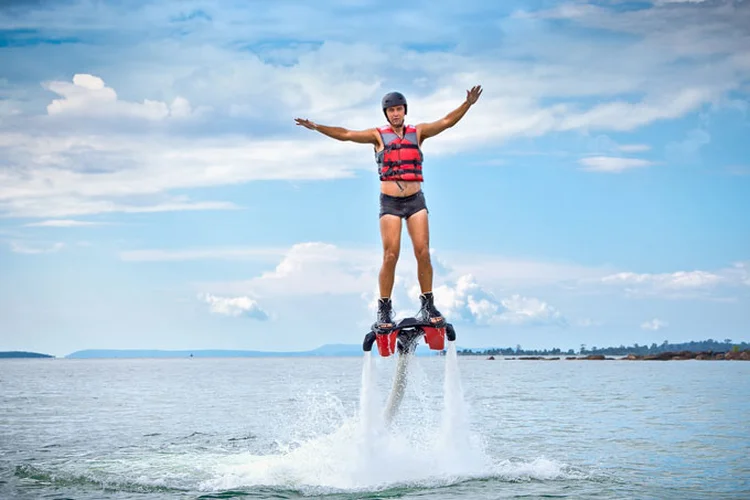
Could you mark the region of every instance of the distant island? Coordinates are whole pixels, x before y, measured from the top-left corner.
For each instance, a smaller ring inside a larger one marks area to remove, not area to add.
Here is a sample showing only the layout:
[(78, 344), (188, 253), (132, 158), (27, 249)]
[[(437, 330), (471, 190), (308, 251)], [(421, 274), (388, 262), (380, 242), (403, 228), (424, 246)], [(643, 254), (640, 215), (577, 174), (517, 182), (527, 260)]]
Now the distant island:
[[(135, 349), (115, 349), (81, 350), (72, 353), (64, 357), (74, 359), (111, 358), (217, 358), (244, 357), (341, 357), (362, 356), (362, 344), (327, 344), (315, 349), (300, 351), (270, 351), (248, 350), (216, 350), (208, 349), (186, 350), (157, 350)], [(431, 351), (423, 345), (417, 349), (417, 355), (424, 356), (435, 355), (437, 351)]]
[(23, 358), (53, 358), (55, 357), (47, 354), (38, 353), (34, 352), (18, 351), (0, 351), (0, 359)]

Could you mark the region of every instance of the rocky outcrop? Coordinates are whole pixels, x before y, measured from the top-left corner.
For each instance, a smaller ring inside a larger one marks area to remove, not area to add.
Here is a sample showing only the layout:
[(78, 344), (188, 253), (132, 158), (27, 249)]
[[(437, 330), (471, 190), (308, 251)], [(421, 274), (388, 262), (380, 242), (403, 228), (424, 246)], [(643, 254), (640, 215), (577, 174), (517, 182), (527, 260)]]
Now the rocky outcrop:
[(701, 352), (688, 351), (670, 352), (666, 352), (648, 355), (643, 355), (629, 354), (622, 359), (628, 360), (689, 360), (693, 359), (700, 360), (750, 360), (750, 349), (744, 351), (716, 352), (711, 351)]
[(582, 357), (567, 357), (564, 359), (569, 360), (612, 360), (616, 358), (608, 357), (603, 356), (605, 355), (597, 354), (592, 354)]

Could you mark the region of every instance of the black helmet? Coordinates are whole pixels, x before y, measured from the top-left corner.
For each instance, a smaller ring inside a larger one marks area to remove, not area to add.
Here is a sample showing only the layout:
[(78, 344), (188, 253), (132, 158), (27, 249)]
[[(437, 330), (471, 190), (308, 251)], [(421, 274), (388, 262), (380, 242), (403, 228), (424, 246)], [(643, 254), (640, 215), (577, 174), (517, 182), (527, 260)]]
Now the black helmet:
[(403, 105), (405, 115), (407, 112), (407, 102), (405, 97), (401, 93), (397, 92), (390, 92), (383, 97), (381, 102), (383, 111), (387, 118), (386, 108), (393, 106)]

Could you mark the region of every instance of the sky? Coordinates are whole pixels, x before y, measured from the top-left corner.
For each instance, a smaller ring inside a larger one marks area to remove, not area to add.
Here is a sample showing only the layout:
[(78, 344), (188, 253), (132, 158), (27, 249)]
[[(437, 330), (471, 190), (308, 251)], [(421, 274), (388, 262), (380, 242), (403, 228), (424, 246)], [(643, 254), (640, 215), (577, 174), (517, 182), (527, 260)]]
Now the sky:
[[(379, 99), (393, 89), (406, 94), (409, 124), (438, 120), (461, 104), (471, 86), (482, 85), (483, 95), (458, 124), (422, 144), (436, 306), (456, 328), (459, 347), (581, 348), (703, 340), (750, 341), (750, 1), (516, 1), (412, 2), (388, 5), (364, 0), (258, 2), (37, 0), (0, 3), (0, 350), (28, 350), (63, 356), (80, 349), (217, 349), (306, 350), (330, 343), (359, 344), (374, 322), (382, 251), (378, 221), (379, 184), (372, 146), (337, 141), (294, 124), (297, 117), (358, 130), (385, 124)], [(404, 228), (393, 299), (397, 318), (415, 315), (419, 306), (415, 256)]]

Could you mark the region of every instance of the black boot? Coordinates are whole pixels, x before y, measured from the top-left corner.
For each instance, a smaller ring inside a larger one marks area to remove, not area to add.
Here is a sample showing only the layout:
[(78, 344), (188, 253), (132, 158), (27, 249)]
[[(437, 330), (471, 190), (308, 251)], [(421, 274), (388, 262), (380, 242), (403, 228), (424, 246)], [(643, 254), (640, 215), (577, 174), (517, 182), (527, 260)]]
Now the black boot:
[(432, 292), (428, 292), (420, 295), (421, 308), (416, 317), (421, 321), (431, 324), (438, 328), (445, 326), (445, 321), (441, 314), (434, 305), (434, 300)]
[(377, 321), (373, 324), (372, 329), (377, 333), (384, 333), (392, 330), (394, 326), (392, 304), (391, 299), (386, 297), (378, 299), (378, 308)]

